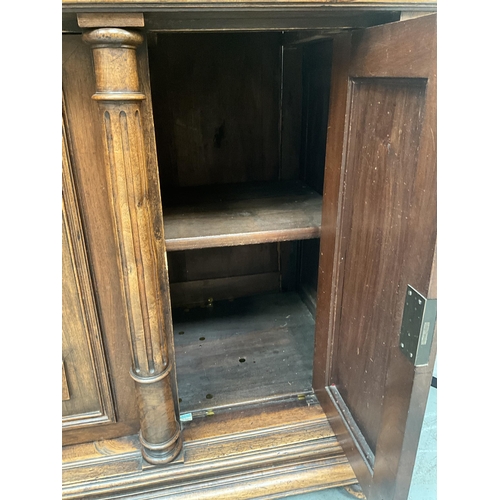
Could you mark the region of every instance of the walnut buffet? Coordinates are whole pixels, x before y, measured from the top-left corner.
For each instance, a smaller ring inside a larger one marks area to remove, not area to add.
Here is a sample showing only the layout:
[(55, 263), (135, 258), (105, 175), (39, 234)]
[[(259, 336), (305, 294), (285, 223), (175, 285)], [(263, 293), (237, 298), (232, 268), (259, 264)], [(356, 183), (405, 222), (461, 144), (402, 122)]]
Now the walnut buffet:
[(435, 356), (436, 242), (436, 8), (435, 2), (280, 0), (245, 1), (62, 0), (63, 297), (62, 378), (63, 393), (63, 498), (199, 499), (274, 498), (326, 488), (358, 485), (369, 500), (407, 499)]

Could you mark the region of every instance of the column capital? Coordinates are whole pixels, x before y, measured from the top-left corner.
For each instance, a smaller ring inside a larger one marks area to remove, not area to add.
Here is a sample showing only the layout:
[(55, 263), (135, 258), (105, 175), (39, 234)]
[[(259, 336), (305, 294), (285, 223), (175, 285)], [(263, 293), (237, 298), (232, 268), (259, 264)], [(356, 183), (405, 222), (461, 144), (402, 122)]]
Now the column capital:
[(120, 28), (98, 28), (85, 33), (82, 38), (84, 42), (90, 45), (94, 48), (106, 47), (107, 48), (117, 47), (134, 49), (143, 42), (143, 37), (140, 33)]
[(146, 97), (140, 92), (137, 68), (136, 47), (143, 42), (143, 37), (139, 32), (118, 28), (98, 28), (83, 34), (83, 41), (92, 47), (96, 82), (96, 92), (92, 98), (99, 101), (133, 101), (142, 100)]

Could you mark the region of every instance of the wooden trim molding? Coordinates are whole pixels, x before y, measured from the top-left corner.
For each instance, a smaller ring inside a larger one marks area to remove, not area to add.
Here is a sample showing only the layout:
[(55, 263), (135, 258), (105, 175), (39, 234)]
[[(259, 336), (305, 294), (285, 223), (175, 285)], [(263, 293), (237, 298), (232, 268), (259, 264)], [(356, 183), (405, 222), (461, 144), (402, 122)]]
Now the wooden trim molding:
[(101, 10), (126, 11), (143, 11), (188, 8), (244, 8), (253, 7), (257, 9), (270, 7), (291, 8), (299, 6), (323, 6), (327, 5), (337, 9), (374, 8), (415, 10), (436, 8), (437, 4), (435, 0), (333, 0), (260, 0), (254, 7), (251, 0), (172, 0), (62, 0), (62, 9), (73, 10), (81, 9), (88, 12)]
[[(68, 500), (102, 498), (133, 498), (142, 500), (156, 498), (195, 500), (226, 500), (254, 498), (279, 498), (287, 494), (294, 494), (356, 483), (355, 476), (317, 400), (313, 397), (306, 400), (294, 400), (275, 402), (259, 408), (254, 407), (217, 413), (210, 417), (195, 418), (191, 421), (183, 423), (185, 436), (182, 455), (167, 467), (142, 466), (139, 440), (134, 436), (67, 447), (63, 450), (63, 499)], [(99, 478), (95, 477), (96, 466), (100, 469)]]
[(139, 28), (144, 27), (144, 17), (142, 13), (81, 13), (76, 15), (79, 28), (99, 28), (110, 27), (114, 28), (137, 27)]
[(65, 369), (64, 366), (64, 361), (62, 361), (62, 401), (66, 401), (70, 400), (70, 396)]
[(182, 444), (173, 395), (167, 333), (172, 330), (163, 311), (162, 291), (168, 284), (162, 283), (165, 256), (160, 254), (155, 243), (159, 235), (155, 235), (154, 220), (160, 207), (152, 202), (147, 169), (147, 157), (141, 111), (141, 102), (147, 97), (140, 91), (136, 52), (136, 48), (144, 39), (138, 32), (115, 28), (101, 28), (85, 33), (82, 39), (92, 47), (97, 92), (92, 96), (98, 103), (102, 120), (107, 178), (114, 221), (114, 231), (119, 250), (118, 258), (121, 269), (121, 286), (124, 302), (127, 306), (127, 322), (132, 361), (131, 375), (135, 382), (141, 424), (140, 439), (144, 458), (152, 464), (167, 463), (174, 459), (180, 451)]

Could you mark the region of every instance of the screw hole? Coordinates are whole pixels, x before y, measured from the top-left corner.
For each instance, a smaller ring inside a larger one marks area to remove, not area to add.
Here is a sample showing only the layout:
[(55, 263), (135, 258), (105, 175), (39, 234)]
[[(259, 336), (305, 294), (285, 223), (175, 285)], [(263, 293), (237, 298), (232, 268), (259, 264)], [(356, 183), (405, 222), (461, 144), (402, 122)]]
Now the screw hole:
[(205, 339), (205, 337), (200, 337), (199, 339), (200, 341), (204, 341)]
[(184, 331), (182, 331), (178, 332), (179, 335), (183, 335), (184, 333)]
[(206, 399), (212, 399), (213, 397), (213, 395), (211, 394), (207, 394), (206, 397)]
[(246, 358), (242, 357), (240, 359), (239, 357), (239, 362), (242, 363), (246, 361)]

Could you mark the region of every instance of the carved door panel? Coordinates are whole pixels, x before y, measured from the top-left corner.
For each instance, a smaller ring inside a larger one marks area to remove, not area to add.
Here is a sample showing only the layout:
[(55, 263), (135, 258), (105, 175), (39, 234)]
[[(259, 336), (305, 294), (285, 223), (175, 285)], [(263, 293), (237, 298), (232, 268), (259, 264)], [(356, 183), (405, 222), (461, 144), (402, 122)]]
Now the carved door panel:
[[(75, 260), (78, 270), (68, 274), (68, 284), (63, 285), (71, 289), (71, 280), (76, 280), (79, 289), (92, 291), (81, 297), (92, 297), (83, 302), (85, 314), (98, 318), (98, 324), (95, 329), (93, 318), (88, 324), (89, 331), (90, 339), (100, 339), (95, 346), (96, 352), (104, 351), (106, 356), (104, 365), (89, 343), (90, 360), (107, 376), (112, 388), (112, 398), (116, 421), (107, 413), (111, 420), (99, 420), (104, 425), (68, 425), (64, 427), (63, 443), (67, 445), (134, 434), (139, 431), (139, 418), (133, 381), (130, 376), (130, 352), (126, 330), (126, 310), (120, 291), (121, 280), (105, 173), (101, 123), (96, 103), (91, 98), (94, 88), (94, 82), (91, 50), (81, 40), (81, 35), (62, 35), (63, 151), (63, 167), (64, 193), (63, 208), (67, 214), (62, 233), (67, 232), (68, 250), (66, 250), (68, 262)], [(63, 358), (70, 398), (76, 398), (68, 360)], [(98, 388), (106, 394), (105, 383), (96, 382)], [(85, 254), (84, 265), (80, 257)], [(67, 279), (63, 273), (63, 283)]]
[(63, 401), (62, 403), (63, 429), (106, 423), (116, 421), (101, 333), (87, 257), (79, 210), (69, 163), (68, 147), (63, 126), (63, 183), (62, 206), (62, 308)]
[[(318, 298), (314, 386), (368, 499), (387, 500), (407, 498), (431, 378), (435, 346), (427, 363), (417, 363), (402, 350), (400, 335), (410, 285), (427, 298), (435, 299), (436, 185), (436, 20), (433, 15), (340, 35), (334, 40), (331, 100), (325, 171), (325, 185)], [(431, 343), (431, 336), (422, 335), (428, 349)]]

